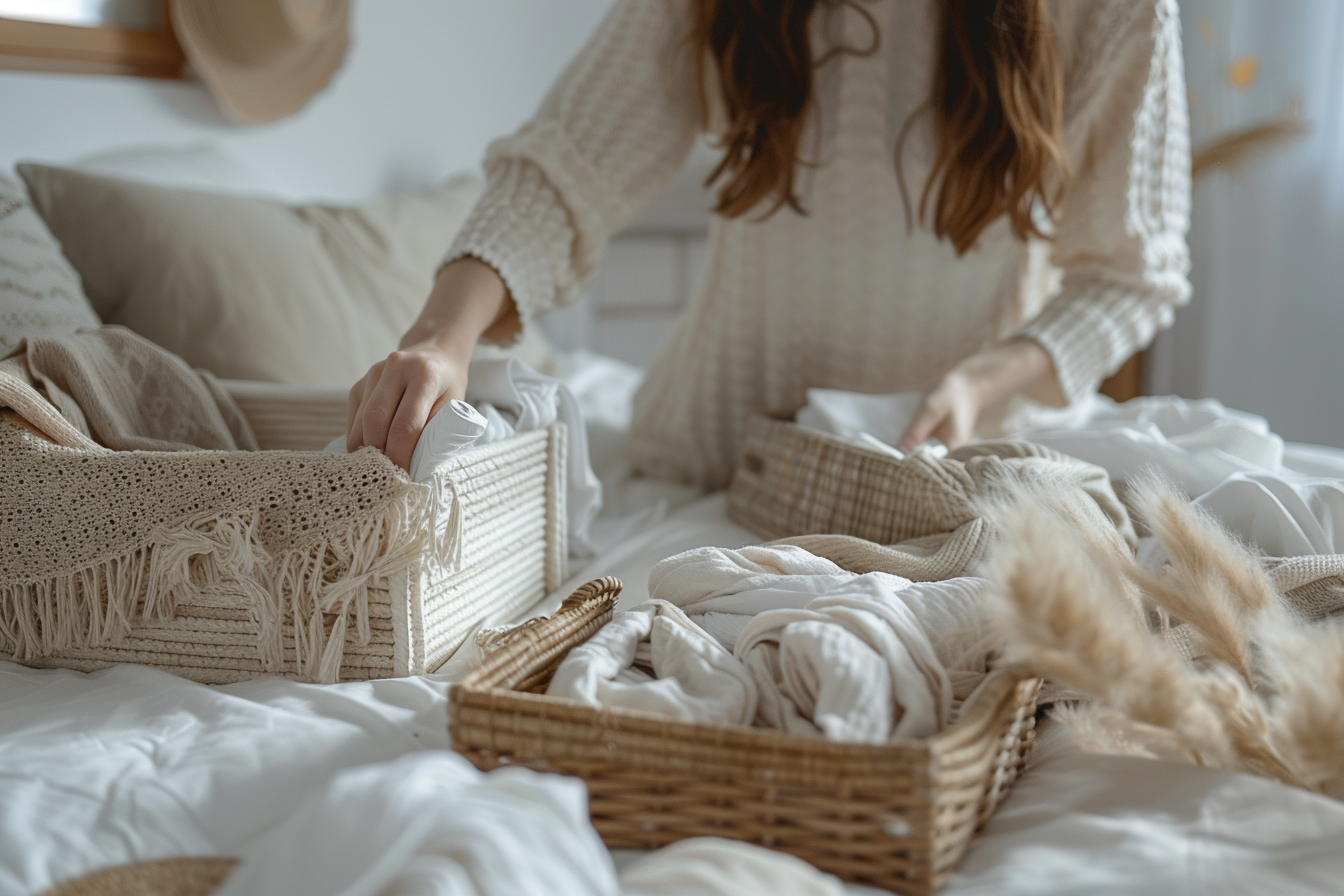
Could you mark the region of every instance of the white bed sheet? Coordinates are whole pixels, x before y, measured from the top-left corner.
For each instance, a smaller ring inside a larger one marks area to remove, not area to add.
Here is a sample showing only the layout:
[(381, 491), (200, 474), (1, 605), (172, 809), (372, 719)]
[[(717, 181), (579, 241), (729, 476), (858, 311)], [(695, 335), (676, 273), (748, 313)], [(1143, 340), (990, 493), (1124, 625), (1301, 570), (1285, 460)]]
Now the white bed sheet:
[[(388, 760), (422, 748), (447, 748), (447, 689), (476, 659), (468, 646), (435, 676), (322, 686), (273, 679), (209, 688), (147, 668), (123, 666), (88, 675), (0, 663), (0, 896), (35, 893), (56, 882), (108, 865), (182, 855), (239, 854), (340, 770)], [(1344, 804), (1251, 776), (1196, 769), (1182, 764), (1079, 754), (1048, 731), (1031, 766), (965, 858), (946, 894), (1131, 894), (1320, 893), (1344, 890)], [(590, 434), (611, 507), (604, 518), (607, 549), (572, 576), (572, 583), (611, 573), (626, 580), (625, 605), (647, 597), (647, 573), (659, 559), (708, 543), (735, 548), (756, 539), (727, 519), (724, 495), (696, 498), (685, 489), (636, 483), (613, 457), (637, 374), (609, 366), (576, 366), (595, 388), (576, 390), (594, 424)], [(1324, 473), (1339, 457), (1327, 449), (1320, 457)], [(564, 588), (536, 610), (549, 612), (566, 592)], [(619, 852), (617, 865), (629, 863), (633, 854)], [(1311, 448), (1296, 453), (1310, 462)]]

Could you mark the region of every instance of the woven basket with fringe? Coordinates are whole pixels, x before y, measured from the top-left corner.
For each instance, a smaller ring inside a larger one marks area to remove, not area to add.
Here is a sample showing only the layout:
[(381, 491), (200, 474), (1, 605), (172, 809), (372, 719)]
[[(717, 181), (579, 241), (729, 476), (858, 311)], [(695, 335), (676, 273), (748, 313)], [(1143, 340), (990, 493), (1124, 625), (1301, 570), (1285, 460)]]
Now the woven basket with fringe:
[[(430, 673), (449, 657), (486, 615), (504, 617), (524, 610), (564, 582), (568, 547), (563, 483), (566, 443), (565, 427), (558, 424), (461, 453), (434, 476), (441, 512), (425, 551), (369, 586), (367, 644), (353, 625), (347, 628), (337, 674), (316, 680), (362, 680)], [(171, 619), (135, 619), (128, 634), (114, 644), (54, 650), (50, 655), (22, 660), (27, 665), (93, 671), (121, 663), (147, 664), (202, 683), (219, 684), (261, 677), (315, 679), (296, 665), (292, 646), (293, 618), (283, 620), (284, 667), (268, 670), (258, 654), (259, 623), (239, 598), (199, 594), (178, 601)], [(345, 429), (346, 391), (231, 381), (224, 383), (249, 421), (262, 449), (319, 450)], [(452, 557), (436, 556), (432, 545), (455, 544)]]
[(564, 655), (610, 620), (621, 584), (610, 578), (592, 581), (568, 597), (554, 617), (526, 625), (450, 693), (450, 729), (454, 748), (483, 770), (510, 764), (581, 777), (588, 783), (592, 824), (612, 848), (654, 848), (694, 836), (721, 836), (786, 851), (844, 879), (910, 894), (931, 894), (945, 882), (977, 829), (988, 819), (1021, 769), (1034, 740), (1035, 700), (1040, 682), (1010, 669), (995, 670), (963, 708), (955, 724), (932, 738), (871, 746), (794, 737), (766, 729), (686, 723), (649, 713), (595, 707), (541, 693)]

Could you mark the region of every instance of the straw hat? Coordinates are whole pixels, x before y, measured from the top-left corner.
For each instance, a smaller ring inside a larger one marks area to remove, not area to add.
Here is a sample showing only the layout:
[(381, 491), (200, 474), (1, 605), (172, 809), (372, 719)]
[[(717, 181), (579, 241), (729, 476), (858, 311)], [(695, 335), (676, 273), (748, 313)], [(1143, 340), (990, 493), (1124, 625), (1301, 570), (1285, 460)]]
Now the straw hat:
[(349, 43), (350, 0), (172, 0), (172, 15), (175, 31), (188, 57), (226, 113), (242, 123), (269, 122), (295, 112), (328, 83), (341, 64)]

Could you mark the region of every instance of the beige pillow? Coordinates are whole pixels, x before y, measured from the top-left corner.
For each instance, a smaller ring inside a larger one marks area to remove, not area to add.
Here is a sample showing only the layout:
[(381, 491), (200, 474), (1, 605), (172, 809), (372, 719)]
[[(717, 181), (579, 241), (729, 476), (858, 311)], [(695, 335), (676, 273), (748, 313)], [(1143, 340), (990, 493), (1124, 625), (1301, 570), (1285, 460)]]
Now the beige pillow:
[(79, 329), (100, 327), (100, 321), (83, 293), (78, 275), (61, 253), (61, 248), (31, 205), (21, 184), (0, 174), (0, 357), (8, 356), (24, 337), (35, 336), (47, 337), (64, 335)]
[(442, 255), (481, 192), (479, 180), (459, 176), (434, 189), (382, 199), (361, 207), (291, 206), (272, 200), (170, 188), (35, 164), (16, 166), (41, 214), (82, 277), (86, 293), (104, 322), (123, 324), (183, 358), (222, 377), (317, 385), (349, 385), (392, 349), (423, 306)]

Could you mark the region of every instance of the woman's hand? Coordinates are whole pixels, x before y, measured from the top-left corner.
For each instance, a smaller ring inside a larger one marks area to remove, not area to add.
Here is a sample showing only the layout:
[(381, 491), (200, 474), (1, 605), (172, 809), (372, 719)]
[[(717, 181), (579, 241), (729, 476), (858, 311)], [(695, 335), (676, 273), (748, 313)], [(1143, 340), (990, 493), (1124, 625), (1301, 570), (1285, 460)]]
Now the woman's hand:
[(443, 267), (436, 279), (435, 286), (419, 318), (403, 338), (399, 349), (375, 365), (349, 392), (347, 419), (347, 451), (367, 445), (380, 449), (397, 465), (407, 470), (424, 425), (451, 399), (464, 397), (470, 360), (477, 340), (488, 331), (515, 329), (518, 324), (516, 308), (501, 277), (488, 264), (468, 256)]
[(1026, 339), (1015, 339), (970, 356), (949, 371), (935, 387), (925, 395), (920, 407), (897, 446), (898, 450), (909, 452), (930, 437), (937, 438), (951, 450), (970, 441), (982, 412), (1012, 393), (1029, 390), (1050, 403), (1061, 403), (1062, 396), (1052, 362), (1047, 352), (1036, 342)]
[(378, 448), (399, 466), (407, 470), (416, 444), (426, 424), (450, 399), (464, 397), (471, 349), (455, 351), (441, 347), (431, 340), (404, 347), (390, 354), (386, 360), (377, 362), (351, 390), (348, 397), (347, 449), (352, 451), (365, 444)]

